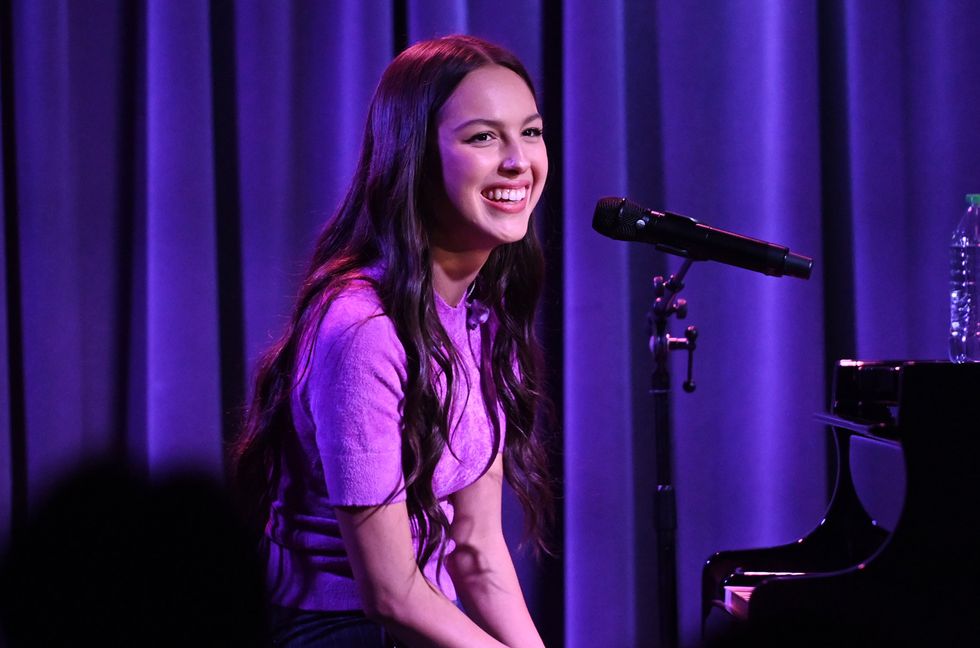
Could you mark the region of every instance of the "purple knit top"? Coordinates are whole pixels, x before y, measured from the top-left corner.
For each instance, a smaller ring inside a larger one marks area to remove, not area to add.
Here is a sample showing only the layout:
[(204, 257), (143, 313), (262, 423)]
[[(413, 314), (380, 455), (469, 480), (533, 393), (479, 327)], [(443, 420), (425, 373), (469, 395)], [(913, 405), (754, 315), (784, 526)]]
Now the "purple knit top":
[[(294, 389), (291, 405), (295, 434), (286, 435), (281, 454), (282, 476), (266, 529), (268, 544), (268, 577), (273, 604), (308, 610), (354, 610), (363, 609), (332, 506), (341, 505), (379, 505), (395, 492), (392, 502), (405, 501), (401, 457), (400, 410), (406, 378), (406, 356), (390, 319), (384, 315), (375, 291), (365, 282), (359, 280), (343, 291), (331, 305), (313, 343), (308, 366)], [(493, 433), (480, 388), (481, 327), (468, 329), (466, 301), (453, 309), (436, 294), (435, 301), (440, 319), (464, 366), (455, 374), (450, 443), (437, 465), (433, 480), (434, 491), (451, 522), (454, 513), (447, 496), (475, 482), (489, 466), (493, 444)], [(452, 601), (457, 596), (445, 568), (437, 573), (435, 555), (422, 572)], [(450, 541), (446, 547), (447, 554), (453, 549)]]

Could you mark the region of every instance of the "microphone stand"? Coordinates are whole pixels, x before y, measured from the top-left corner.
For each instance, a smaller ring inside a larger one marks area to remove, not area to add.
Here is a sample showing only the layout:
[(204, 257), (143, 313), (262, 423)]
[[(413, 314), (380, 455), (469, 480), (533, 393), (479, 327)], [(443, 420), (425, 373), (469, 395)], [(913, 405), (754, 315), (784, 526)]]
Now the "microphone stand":
[(653, 278), (653, 286), (656, 297), (647, 317), (651, 333), (649, 347), (654, 359), (654, 368), (651, 380), (651, 391), (653, 402), (656, 466), (655, 525), (657, 542), (659, 628), (662, 648), (676, 648), (678, 644), (678, 621), (676, 543), (677, 518), (675, 492), (672, 482), (672, 444), (670, 422), (670, 378), (668, 370), (669, 352), (684, 349), (688, 352), (687, 376), (682, 388), (689, 393), (695, 390), (693, 378), (693, 358), (698, 332), (694, 326), (687, 327), (683, 338), (672, 338), (667, 331), (668, 318), (676, 313), (678, 320), (686, 318), (687, 302), (677, 296), (684, 286), (683, 279), (693, 263), (692, 259), (686, 258), (678, 272), (665, 281), (661, 275)]

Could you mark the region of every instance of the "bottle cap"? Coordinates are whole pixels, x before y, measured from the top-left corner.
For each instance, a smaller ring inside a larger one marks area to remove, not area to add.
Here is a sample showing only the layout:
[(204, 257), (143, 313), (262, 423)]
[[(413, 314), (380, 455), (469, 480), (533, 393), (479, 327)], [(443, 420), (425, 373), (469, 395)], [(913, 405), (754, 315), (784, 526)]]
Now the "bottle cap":
[(974, 205), (980, 205), (980, 194), (966, 194), (966, 200), (969, 204)]

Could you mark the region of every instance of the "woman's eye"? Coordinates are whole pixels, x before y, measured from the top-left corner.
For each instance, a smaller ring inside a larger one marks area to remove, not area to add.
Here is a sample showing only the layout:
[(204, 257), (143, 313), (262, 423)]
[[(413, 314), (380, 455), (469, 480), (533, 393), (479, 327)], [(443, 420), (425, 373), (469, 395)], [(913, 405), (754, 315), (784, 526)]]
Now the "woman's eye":
[(543, 134), (543, 128), (537, 127), (526, 128), (521, 134), (526, 137), (541, 137)]
[(472, 136), (466, 140), (469, 143), (473, 143), (488, 142), (492, 140), (494, 136), (491, 132), (481, 132)]

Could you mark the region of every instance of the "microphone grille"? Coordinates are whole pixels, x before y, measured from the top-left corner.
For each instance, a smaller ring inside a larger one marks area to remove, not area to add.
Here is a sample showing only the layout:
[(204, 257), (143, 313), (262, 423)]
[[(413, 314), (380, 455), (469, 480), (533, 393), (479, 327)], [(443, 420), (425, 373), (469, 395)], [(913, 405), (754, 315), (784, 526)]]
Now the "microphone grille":
[(593, 229), (599, 233), (618, 240), (632, 241), (637, 239), (637, 233), (636, 220), (642, 216), (643, 212), (642, 208), (622, 197), (604, 197), (598, 201), (595, 209), (593, 221)]

